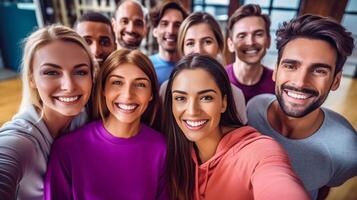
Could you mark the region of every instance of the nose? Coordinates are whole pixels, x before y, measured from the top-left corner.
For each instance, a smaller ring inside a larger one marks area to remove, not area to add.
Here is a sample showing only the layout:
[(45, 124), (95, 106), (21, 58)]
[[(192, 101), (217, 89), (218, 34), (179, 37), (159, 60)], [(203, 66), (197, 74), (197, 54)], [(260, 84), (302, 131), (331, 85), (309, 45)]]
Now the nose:
[(194, 47), (194, 53), (204, 54), (205, 53), (203, 47), (200, 43), (196, 43)]
[(200, 110), (199, 102), (196, 100), (190, 100), (188, 103), (187, 112), (188, 114), (193, 115), (198, 114)]
[(134, 88), (129, 84), (125, 84), (122, 89), (121, 94), (121, 96), (127, 99), (130, 99), (132, 96), (134, 92)]
[(75, 81), (73, 79), (72, 75), (68, 73), (64, 73), (64, 74), (61, 80), (61, 88), (62, 90), (70, 92), (75, 90)]
[(175, 34), (175, 25), (174, 24), (170, 24), (167, 28), (167, 32), (170, 34)]
[(253, 35), (251, 34), (246, 36), (246, 40), (245, 41), (247, 45), (251, 45), (255, 43), (255, 40)]
[(296, 72), (298, 73), (294, 73), (293, 77), (294, 79), (294, 84), (295, 86), (300, 88), (304, 87), (307, 83), (309, 79), (310, 74), (309, 73), (307, 70), (301, 69)]
[(99, 42), (93, 42), (91, 46), (90, 47), (92, 54), (97, 57), (98, 56), (102, 53), (100, 46), (98, 43)]
[(126, 27), (126, 31), (129, 32), (133, 32), (134, 30), (134, 23), (133, 22), (129, 22)]

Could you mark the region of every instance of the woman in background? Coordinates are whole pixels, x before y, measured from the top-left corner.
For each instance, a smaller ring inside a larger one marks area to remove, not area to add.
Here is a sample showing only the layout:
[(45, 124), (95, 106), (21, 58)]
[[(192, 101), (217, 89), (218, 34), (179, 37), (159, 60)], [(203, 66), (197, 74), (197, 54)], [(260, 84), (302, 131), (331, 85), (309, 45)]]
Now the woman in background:
[(0, 128), (0, 199), (43, 199), (43, 179), (46, 171), (48, 158), (53, 141), (63, 134), (85, 123), (87, 115), (82, 111), (89, 99), (91, 93), (94, 64), (90, 51), (85, 41), (74, 31), (66, 27), (58, 25), (52, 25), (38, 30), (31, 34), (25, 41), (22, 68), (22, 80), (23, 92), (20, 110), (12, 119)]
[(124, 199), (128, 200), (135, 199), (167, 199), (166, 181), (166, 143), (163, 135), (151, 128), (155, 123), (159, 105), (158, 82), (152, 63), (144, 54), (137, 50), (132, 51), (125, 49), (121, 49), (112, 53), (101, 66), (95, 88), (94, 115), (101, 120), (95, 121), (60, 139), (53, 146), (45, 182), (45, 199)]
[(287, 155), (281, 146), (270, 137), (263, 136), (251, 127), (242, 125), (237, 116), (234, 105), (230, 83), (227, 75), (221, 64), (211, 57), (197, 54), (193, 54), (185, 57), (178, 62), (170, 77), (165, 98), (165, 106), (166, 110), (164, 118), (165, 132), (168, 138), (168, 168), (170, 199), (204, 199), (208, 200), (221, 199), (229, 200), (233, 199), (250, 200), (290, 199), (295, 200), (304, 200), (310, 199), (291, 167)]
[[(223, 56), (224, 44), (224, 38), (222, 32), (218, 23), (213, 16), (207, 13), (201, 12), (194, 12), (187, 17), (182, 23), (178, 32), (178, 37), (177, 46), (179, 53), (183, 56), (191, 54), (196, 53), (204, 55), (208, 55), (224, 64)], [(235, 102), (236, 108), (238, 112), (238, 117), (244, 125), (247, 121), (246, 108), (244, 96), (241, 90), (232, 84), (231, 85)], [(160, 96), (164, 99), (167, 82), (161, 85), (160, 92)]]

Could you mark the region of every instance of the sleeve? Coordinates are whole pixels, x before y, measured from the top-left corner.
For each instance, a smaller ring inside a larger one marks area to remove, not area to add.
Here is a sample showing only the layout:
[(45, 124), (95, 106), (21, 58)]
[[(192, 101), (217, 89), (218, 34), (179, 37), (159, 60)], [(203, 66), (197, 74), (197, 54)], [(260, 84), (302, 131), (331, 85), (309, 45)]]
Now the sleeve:
[(302, 184), (293, 171), (289, 161), (287, 155), (283, 149), (275, 141), (269, 140), (265, 140), (265, 145), (258, 145), (258, 147), (254, 157), (258, 159), (253, 174), (251, 178), (252, 190), (253, 188), (254, 199), (259, 200), (288, 199), (291, 200), (305, 200), (310, 199)]
[(45, 178), (44, 185), (44, 200), (57, 199), (61, 200), (64, 199), (73, 199), (72, 192), (71, 187), (72, 189), (72, 179), (70, 170), (70, 162), (68, 162), (70, 159), (66, 153), (65, 145), (60, 145), (61, 139), (53, 145), (49, 160), (48, 166)]
[(31, 139), (25, 137), (17, 134), (13, 131), (0, 131), (0, 199), (16, 199), (17, 192), (19, 185), (19, 183), (26, 172), (27, 166), (30, 166), (33, 158), (36, 153), (36, 146)]

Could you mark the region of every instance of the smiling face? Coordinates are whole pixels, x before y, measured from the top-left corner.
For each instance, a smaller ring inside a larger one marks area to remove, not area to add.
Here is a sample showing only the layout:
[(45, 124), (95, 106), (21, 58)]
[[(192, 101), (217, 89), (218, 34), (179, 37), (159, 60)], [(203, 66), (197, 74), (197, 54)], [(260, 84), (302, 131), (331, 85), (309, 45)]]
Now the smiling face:
[(141, 7), (136, 3), (128, 1), (122, 4), (117, 10), (115, 19), (113, 19), (112, 23), (116, 36), (116, 41), (119, 46), (123, 48), (133, 49), (137, 49), (140, 45), (142, 40), (145, 36), (146, 32), (146, 28), (144, 18), (144, 14)]
[(341, 71), (334, 77), (336, 61), (336, 50), (328, 43), (322, 40), (300, 38), (296, 38), (285, 45), (278, 68), (274, 71), (273, 79), (276, 83), (276, 95), (281, 108), (286, 115), (293, 117), (300, 118), (312, 112), (321, 106), (327, 97), (330, 90), (336, 90), (339, 85), (341, 77)]
[(87, 102), (90, 96), (92, 86), (91, 65), (89, 56), (84, 49), (77, 44), (71, 42), (55, 41), (39, 48), (35, 53), (33, 58), (32, 67), (33, 71), (30, 80), (30, 84), (32, 88), (36, 88), (42, 102), (42, 105), (45, 116), (53, 115), (74, 116), (80, 113), (80, 112)]
[(220, 50), (219, 51), (219, 46), (216, 38), (212, 30), (207, 23), (200, 23), (189, 27), (184, 38), (183, 46), (184, 44), (183, 51), (184, 55), (187, 55), (193, 53), (197, 53), (212, 56), (210, 57), (216, 58)]
[(191, 141), (196, 143), (213, 138), (219, 138), (221, 133), (219, 126), (221, 115), (226, 109), (226, 97), (223, 98), (220, 90), (214, 80), (214, 79), (209, 73), (202, 69), (187, 69), (180, 72), (173, 81), (172, 88), (172, 109), (176, 122), (187, 138)]
[(265, 21), (260, 17), (255, 16), (246, 17), (241, 19), (234, 24), (232, 28), (232, 36), (228, 38), (228, 44), (229, 50), (233, 53), (235, 53), (239, 60), (248, 64), (259, 64), (266, 53), (266, 49), (270, 47), (270, 38), (267, 33), (265, 29)]
[(153, 30), (153, 34), (154, 36), (157, 40), (159, 45), (159, 50), (161, 51), (176, 52), (177, 40), (177, 36), (178, 30), (183, 20), (183, 16), (181, 12), (179, 10), (175, 9), (167, 9), (162, 17), (159, 22), (158, 26)]
[(80, 22), (76, 27), (76, 31), (79, 35), (85, 39), (92, 53), (95, 57), (97, 62), (101, 65), (107, 57), (115, 50), (115, 45), (114, 36), (111, 28), (110, 25), (103, 23), (99, 22), (83, 21), (85, 22)]
[(119, 65), (116, 69), (111, 72), (108, 76), (105, 83), (104, 94), (107, 107), (110, 113), (108, 121), (119, 121), (120, 123), (131, 124), (138, 124), (140, 121), (142, 115), (147, 108), (149, 103), (152, 99), (151, 81), (145, 73), (137, 66), (133, 64), (129, 63), (125, 63)]

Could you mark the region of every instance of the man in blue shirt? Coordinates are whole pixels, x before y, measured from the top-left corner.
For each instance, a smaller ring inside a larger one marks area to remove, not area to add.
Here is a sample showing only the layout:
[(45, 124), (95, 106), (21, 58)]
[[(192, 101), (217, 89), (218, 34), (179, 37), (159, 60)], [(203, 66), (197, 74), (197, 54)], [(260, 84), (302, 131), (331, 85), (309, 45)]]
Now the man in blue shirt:
[(170, 0), (169, 1), (165, 1), (157, 5), (150, 13), (151, 25), (152, 23), (154, 37), (156, 38), (159, 46), (159, 52), (149, 57), (152, 61), (156, 71), (160, 85), (166, 80), (168, 79), (175, 64), (179, 60), (180, 56), (178, 53), (176, 46), (177, 46), (177, 33), (182, 21), (188, 16), (187, 12), (182, 6), (179, 2)]

